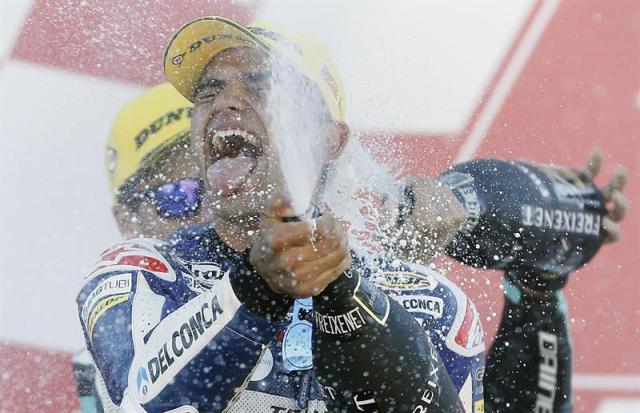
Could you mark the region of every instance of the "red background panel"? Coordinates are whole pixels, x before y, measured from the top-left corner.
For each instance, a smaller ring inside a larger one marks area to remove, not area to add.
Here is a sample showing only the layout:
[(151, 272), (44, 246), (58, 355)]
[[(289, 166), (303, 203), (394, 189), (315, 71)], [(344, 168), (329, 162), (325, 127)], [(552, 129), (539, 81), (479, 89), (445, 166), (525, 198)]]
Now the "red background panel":
[(152, 0), (125, 2), (116, 0), (67, 1), (62, 0), (36, 0), (13, 50), (12, 58), (48, 66), (145, 85), (153, 85), (165, 80), (162, 69), (164, 48), (169, 38), (183, 23), (195, 18), (210, 15), (223, 15), (245, 24), (249, 22), (253, 7), (241, 5), (230, 1), (204, 0)]
[(73, 412), (78, 411), (80, 407), (75, 387), (75, 380), (73, 374), (70, 355), (59, 351), (50, 351), (46, 349), (4, 342), (0, 342), (0, 413), (24, 413), (28, 412), (51, 413)]

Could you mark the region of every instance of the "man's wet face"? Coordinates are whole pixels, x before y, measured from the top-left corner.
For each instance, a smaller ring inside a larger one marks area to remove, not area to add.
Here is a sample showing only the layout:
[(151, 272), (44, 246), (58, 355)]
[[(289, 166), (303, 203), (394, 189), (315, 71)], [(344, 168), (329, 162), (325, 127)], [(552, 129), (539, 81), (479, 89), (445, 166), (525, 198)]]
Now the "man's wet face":
[(251, 219), (258, 216), (270, 191), (275, 187), (281, 186), (281, 179), (276, 157), (270, 145), (265, 107), (266, 97), (271, 81), (269, 59), (265, 52), (252, 48), (234, 48), (223, 52), (214, 57), (205, 70), (195, 92), (192, 132), (195, 147), (205, 174), (208, 188), (212, 193), (213, 205), (208, 206), (213, 214), (221, 218), (242, 219)]

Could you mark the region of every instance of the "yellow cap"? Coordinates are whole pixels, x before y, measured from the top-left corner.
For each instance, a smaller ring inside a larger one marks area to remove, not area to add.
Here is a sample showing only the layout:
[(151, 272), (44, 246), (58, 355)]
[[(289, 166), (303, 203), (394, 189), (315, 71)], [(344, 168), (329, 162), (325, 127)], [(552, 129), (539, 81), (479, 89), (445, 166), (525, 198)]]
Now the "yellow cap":
[(327, 48), (318, 40), (304, 34), (290, 30), (274, 27), (268, 24), (258, 23), (245, 27), (231, 20), (220, 17), (213, 16), (196, 19), (182, 26), (174, 35), (165, 50), (164, 59), (164, 70), (169, 80), (188, 100), (193, 101), (193, 92), (201, 74), (208, 62), (218, 53), (229, 48), (243, 46), (257, 46), (269, 53), (284, 57), (317, 86), (333, 119), (337, 121), (345, 121), (345, 100), (341, 81)]
[(157, 154), (163, 149), (189, 134), (191, 119), (192, 104), (188, 101), (169, 83), (163, 83), (149, 89), (126, 104), (119, 112), (113, 124), (106, 146), (106, 168), (112, 192), (115, 198), (119, 189)]

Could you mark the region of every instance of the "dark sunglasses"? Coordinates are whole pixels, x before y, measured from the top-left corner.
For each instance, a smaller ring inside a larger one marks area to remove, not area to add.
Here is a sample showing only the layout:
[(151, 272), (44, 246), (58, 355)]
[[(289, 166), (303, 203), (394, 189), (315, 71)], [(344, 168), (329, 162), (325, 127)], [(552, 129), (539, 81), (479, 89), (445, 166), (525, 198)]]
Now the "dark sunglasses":
[(187, 178), (164, 184), (158, 187), (145, 190), (140, 192), (131, 193), (122, 197), (122, 202), (132, 211), (137, 212), (141, 202), (146, 201), (150, 201), (154, 206), (158, 214), (164, 218), (173, 219), (177, 219), (192, 216), (198, 211), (201, 200), (203, 184), (201, 180), (197, 179)]

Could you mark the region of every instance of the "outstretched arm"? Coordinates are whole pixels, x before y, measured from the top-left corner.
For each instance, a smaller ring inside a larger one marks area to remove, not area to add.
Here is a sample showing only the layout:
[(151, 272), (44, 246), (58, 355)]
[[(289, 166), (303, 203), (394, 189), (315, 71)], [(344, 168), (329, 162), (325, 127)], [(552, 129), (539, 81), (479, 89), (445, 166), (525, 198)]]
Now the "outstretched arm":
[[(537, 402), (542, 412), (548, 405), (566, 411), (571, 409), (570, 390), (571, 350), (564, 301), (560, 289), (565, 285), (570, 272), (587, 262), (597, 251), (601, 243), (613, 242), (621, 238), (620, 222), (624, 217), (628, 203), (623, 193), (627, 173), (620, 167), (605, 187), (596, 188), (592, 183), (600, 171), (603, 157), (602, 152), (596, 148), (591, 153), (584, 169), (576, 172), (566, 169), (490, 160), (479, 160), (456, 166), (439, 178), (451, 187), (460, 204), (464, 206), (466, 218), (448, 249), (449, 254), (466, 263), (486, 268), (508, 269), (505, 281), (507, 294), (502, 322), (487, 362), (486, 402), (488, 411), (505, 412), (531, 411)], [(447, 188), (431, 187), (430, 191), (415, 194), (416, 206), (427, 193), (433, 199), (432, 212), (443, 216)], [(442, 219), (433, 224), (426, 220), (412, 219), (404, 227), (411, 228), (420, 222), (428, 228), (438, 228)], [(408, 251), (416, 256), (435, 249), (424, 249), (425, 242), (413, 246)], [(441, 247), (436, 238), (430, 241), (432, 246)]]
[[(555, 239), (568, 231), (579, 243), (592, 235), (599, 239), (601, 229), (605, 244), (621, 238), (620, 224), (629, 205), (623, 191), (627, 178), (626, 170), (620, 166), (607, 186), (596, 188), (593, 183), (602, 166), (603, 154), (597, 146), (591, 152), (584, 168), (578, 172), (568, 168), (486, 159), (459, 164), (446, 171), (437, 179), (430, 177), (408, 177), (403, 182), (403, 192), (397, 200), (385, 202), (382, 209), (382, 225), (388, 239), (387, 248), (404, 261), (429, 263), (437, 253), (446, 247), (448, 253), (457, 259), (472, 265), (489, 268), (505, 268), (510, 254), (522, 259), (523, 252), (517, 246), (524, 244), (527, 236), (534, 239), (528, 243), (547, 251), (547, 257), (560, 256), (566, 246)], [(572, 261), (581, 265), (591, 257), (586, 254)], [(536, 226), (544, 231), (536, 234)]]
[[(485, 379), (485, 389), (487, 412), (514, 412), (527, 411), (550, 412), (572, 412), (571, 385), (572, 353), (570, 333), (568, 327), (567, 306), (561, 290), (567, 282), (569, 274), (555, 274), (528, 268), (507, 270), (504, 278), (505, 300), (502, 318), (495, 340), (488, 355)], [(622, 233), (619, 224), (625, 216), (628, 202), (622, 193), (626, 179), (626, 172), (619, 167), (611, 181), (601, 189), (607, 208), (601, 222), (605, 231), (604, 242), (609, 243), (621, 239)], [(593, 149), (582, 172), (592, 180), (596, 178), (601, 168), (603, 155), (599, 149)]]

